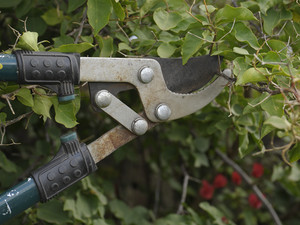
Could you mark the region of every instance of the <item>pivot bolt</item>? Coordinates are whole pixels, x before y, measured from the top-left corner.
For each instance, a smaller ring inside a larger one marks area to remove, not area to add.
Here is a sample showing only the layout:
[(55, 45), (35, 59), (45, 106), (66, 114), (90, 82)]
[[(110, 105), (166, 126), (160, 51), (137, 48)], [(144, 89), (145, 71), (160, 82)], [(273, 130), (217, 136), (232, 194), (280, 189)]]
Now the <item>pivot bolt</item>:
[(151, 68), (147, 67), (142, 67), (144, 68), (141, 68), (139, 72), (138, 77), (141, 82), (146, 84), (152, 81), (154, 76), (154, 72)]
[(134, 120), (132, 124), (132, 131), (137, 135), (141, 135), (145, 134), (148, 129), (148, 125), (147, 121), (141, 118), (137, 118), (139, 119)]
[(160, 104), (156, 107), (155, 114), (156, 116), (159, 120), (164, 121), (165, 121), (169, 119), (171, 115), (171, 109), (165, 104)]
[(95, 101), (96, 105), (100, 108), (104, 108), (110, 105), (110, 104), (112, 100), (112, 94), (106, 90), (102, 90), (98, 92), (97, 93), (95, 96)]

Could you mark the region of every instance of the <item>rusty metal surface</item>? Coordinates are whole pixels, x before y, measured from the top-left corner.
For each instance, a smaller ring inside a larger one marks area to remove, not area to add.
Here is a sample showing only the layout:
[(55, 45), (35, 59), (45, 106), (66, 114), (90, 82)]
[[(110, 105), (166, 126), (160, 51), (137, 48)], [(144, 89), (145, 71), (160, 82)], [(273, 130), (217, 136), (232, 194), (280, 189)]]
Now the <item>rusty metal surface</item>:
[[(120, 125), (119, 125), (109, 131), (91, 143), (87, 146), (93, 158), (95, 163), (97, 163), (109, 155), (117, 149), (136, 138), (138, 136), (134, 134), (124, 127)], [(146, 119), (148, 123), (148, 130), (155, 126), (158, 123), (154, 123)]]

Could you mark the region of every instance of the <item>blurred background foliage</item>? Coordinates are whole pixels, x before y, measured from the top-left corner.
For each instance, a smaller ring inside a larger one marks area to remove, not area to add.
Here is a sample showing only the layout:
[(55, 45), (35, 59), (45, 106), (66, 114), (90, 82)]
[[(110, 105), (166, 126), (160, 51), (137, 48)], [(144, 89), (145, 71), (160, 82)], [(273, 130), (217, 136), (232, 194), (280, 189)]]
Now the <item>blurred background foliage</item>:
[[(9, 224), (58, 224), (133, 225), (154, 224), (158, 225), (203, 224), (243, 224), (247, 225), (266, 224), (300, 224), (300, 168), (297, 162), (300, 157), (299, 140), (299, 91), (300, 8), (298, 0), (207, 1), (177, 0), (57, 0), (53, 1), (39, 0), (0, 1), (0, 47), (2, 52), (9, 53), (15, 49), (45, 51), (78, 52), (83, 56), (98, 57), (141, 57), (145, 56), (182, 57), (185, 64), (191, 56), (210, 54), (223, 56), (222, 69), (228, 68), (233, 71), (232, 76), (228, 71), (219, 74), (228, 78), (229, 84), (217, 99), (197, 113), (179, 120), (160, 125), (143, 136), (121, 148), (98, 164), (99, 170), (46, 204), (39, 204), (10, 221)], [(60, 105), (50, 91), (38, 86), (21, 87), (13, 83), (0, 83), (0, 124), (1, 143), (0, 160), (0, 182), (2, 191), (29, 176), (31, 171), (49, 161), (55, 154), (60, 144), (59, 137), (69, 129), (76, 130), (82, 141), (88, 143), (115, 126), (115, 122), (104, 114), (93, 111), (90, 105), (87, 85), (83, 84), (77, 88), (78, 95), (75, 101)], [(134, 109), (141, 109), (136, 92), (130, 92), (121, 97)]]

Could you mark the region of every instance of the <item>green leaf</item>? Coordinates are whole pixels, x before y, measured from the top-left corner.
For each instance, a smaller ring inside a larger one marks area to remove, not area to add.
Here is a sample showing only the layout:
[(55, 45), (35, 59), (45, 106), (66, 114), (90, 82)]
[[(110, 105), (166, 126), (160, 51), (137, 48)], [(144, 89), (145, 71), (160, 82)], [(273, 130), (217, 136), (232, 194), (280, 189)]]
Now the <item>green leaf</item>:
[(233, 7), (229, 5), (226, 5), (225, 7), (217, 11), (215, 18), (216, 23), (221, 24), (221, 23), (232, 22), (235, 20), (238, 21), (242, 20), (244, 21), (253, 20), (257, 20), (256, 18), (250, 10), (246, 8), (242, 7)]
[(62, 22), (64, 18), (63, 13), (62, 11), (56, 9), (56, 8), (52, 8), (47, 11), (41, 16), (42, 18), (46, 23), (47, 24), (51, 26), (57, 25), (58, 24)]
[(62, 206), (64, 205), (56, 199), (52, 199), (51, 201), (47, 202), (47, 204), (41, 204), (37, 209), (37, 218), (38, 218), (47, 222), (57, 224), (61, 224), (65, 223), (72, 222), (68, 216), (68, 214), (65, 210), (64, 212)]
[(246, 225), (257, 225), (257, 219), (255, 215), (252, 211), (253, 210), (243, 210), (242, 216), (244, 220), (245, 224)]
[(86, 195), (79, 192), (77, 193), (76, 208), (77, 212), (82, 221), (84, 221), (89, 218), (90, 218), (94, 215), (96, 215), (99, 203), (98, 199), (93, 195)]
[(34, 106), (34, 103), (32, 95), (30, 90), (26, 88), (21, 88), (21, 90), (20, 88), (16, 94), (17, 98), (22, 104), (27, 106), (32, 107)]
[(168, 43), (163, 43), (165, 42), (161, 43), (159, 47), (157, 49), (157, 53), (159, 57), (164, 58), (168, 58), (172, 56), (176, 49), (176, 47)]
[(242, 75), (237, 77), (237, 80), (236, 85), (243, 85), (247, 83), (252, 83), (264, 81), (267, 81), (267, 79), (265, 75), (266, 73), (266, 69), (264, 68), (251, 68), (247, 70), (246, 70)]
[(249, 139), (248, 134), (246, 130), (244, 130), (242, 135), (239, 135), (239, 147), (238, 149), (240, 157), (242, 158), (250, 153), (251, 153), (252, 150), (249, 147)]
[(24, 32), (21, 37), (20, 37), (18, 42), (17, 47), (22, 49), (25, 50), (39, 51), (38, 44), (38, 33), (34, 32), (31, 32), (27, 31), (28, 32)]
[(0, 166), (4, 171), (9, 172), (15, 173), (17, 172), (17, 168), (16, 164), (15, 164), (11, 161), (8, 159), (7, 158), (5, 154), (1, 151), (0, 152)]
[(0, 122), (1, 126), (3, 124), (5, 124), (7, 116), (7, 114), (3, 112), (0, 112)]
[(276, 95), (273, 95), (270, 97), (265, 101), (261, 103), (261, 106), (264, 111), (268, 113), (272, 116), (276, 116), (280, 117), (283, 116), (284, 112), (284, 97), (280, 94)]
[(253, 49), (258, 50), (260, 46), (258, 42), (256, 37), (250, 28), (247, 27), (244, 23), (240, 22), (239, 22), (235, 24), (234, 29), (234, 33), (237, 40), (241, 42), (245, 42), (249, 44)]
[(77, 125), (78, 124), (76, 121), (76, 113), (77, 109), (76, 106), (75, 101), (72, 101), (61, 103), (58, 102), (57, 98), (51, 98), (52, 102), (54, 106), (55, 112), (55, 118), (56, 122), (57, 122), (64, 125), (67, 128), (71, 128)]
[(161, 30), (169, 30), (172, 28), (176, 27), (177, 25), (182, 19), (181, 15), (176, 12), (169, 12), (163, 9), (163, 8), (160, 8), (156, 9), (153, 15), (153, 18), (155, 22)]
[(33, 6), (33, 1), (35, 0), (29, 0), (25, 1), (22, 1), (21, 4), (18, 5), (15, 12), (16, 12), (16, 16), (19, 18), (23, 17), (25, 15), (31, 10)]
[(261, 135), (260, 139), (261, 139), (271, 132), (275, 129), (273, 126), (267, 124), (263, 124), (261, 131)]
[(42, 115), (43, 117), (44, 122), (45, 122), (47, 118), (51, 118), (50, 115), (50, 109), (52, 105), (52, 103), (51, 98), (45, 95), (45, 91), (41, 89), (37, 89), (39, 90), (35, 90), (39, 93), (34, 96), (34, 104), (32, 108), (35, 113), (39, 115)]
[(95, 46), (90, 43), (84, 42), (77, 44), (68, 44), (62, 45), (57, 48), (54, 48), (49, 51), (58, 52), (68, 52), (81, 53), (86, 51)]
[(215, 224), (221, 225), (225, 225), (228, 224), (232, 225), (235, 224), (231, 221), (229, 219), (227, 223), (223, 222), (222, 217), (223, 219), (224, 215), (220, 210), (215, 207), (211, 205), (207, 202), (203, 202), (199, 204), (199, 207), (205, 211), (215, 220)]
[(245, 49), (237, 47), (235, 47), (233, 48), (233, 52), (234, 52), (241, 55), (249, 55), (249, 52)]
[(73, 1), (68, 1), (68, 7), (67, 12), (69, 13), (73, 11), (83, 5), (86, 1), (87, 0), (71, 0)]
[(182, 56), (183, 64), (185, 64), (188, 60), (191, 57), (201, 48), (204, 42), (199, 37), (198, 39), (195, 35), (202, 37), (202, 31), (200, 30), (192, 30), (189, 32), (193, 34), (187, 33), (184, 40), (182, 48)]
[(118, 44), (118, 51), (123, 51), (124, 50), (128, 51), (132, 51), (132, 48), (127, 44), (122, 42)]
[(106, 25), (108, 24), (110, 15), (111, 15), (112, 7), (111, 0), (88, 0), (87, 5), (88, 8), (87, 13), (88, 19), (90, 24), (94, 30), (94, 35), (97, 35), (102, 28)]
[(287, 20), (291, 20), (293, 17), (293, 15), (291, 11), (288, 11), (281, 7), (279, 12), (275, 7), (273, 7), (268, 10), (266, 15), (262, 15), (262, 16), (264, 22), (264, 26), (263, 26), (265, 31), (268, 35), (272, 35), (273, 33), (274, 28), (282, 21)]
[(162, 1), (160, 0), (146, 0), (142, 7), (141, 6), (140, 12), (140, 16), (141, 18), (147, 13), (156, 5)]
[(289, 158), (289, 162), (292, 163), (298, 161), (300, 158), (300, 145), (298, 142), (297, 144), (293, 146), (293, 148), (288, 151)]
[(208, 13), (212, 13), (217, 9), (212, 5), (205, 5), (203, 4), (199, 6), (200, 9), (205, 12), (208, 11)]
[(102, 38), (100, 35), (99, 37), (100, 43), (99, 43), (101, 51), (100, 52), (100, 57), (111, 57), (111, 56), (113, 53), (114, 48), (113, 47), (113, 38), (108, 36), (109, 37)]
[(290, 121), (289, 123), (285, 117), (272, 116), (268, 118), (264, 123), (265, 124), (267, 124), (279, 129), (289, 130), (291, 127)]
[(116, 15), (120, 20), (121, 21), (123, 21), (125, 18), (125, 13), (123, 8), (121, 4), (119, 3), (121, 2), (116, 2), (116, 0), (111, 0), (114, 12)]
[(234, 59), (233, 64), (234, 65), (233, 72), (236, 76), (240, 76), (248, 69), (250, 68), (249, 63), (246, 62), (245, 57), (238, 57)]
[(17, 6), (21, 1), (22, 0), (13, 0), (7, 1), (3, 0), (1, 1), (0, 2), (0, 8), (8, 8)]

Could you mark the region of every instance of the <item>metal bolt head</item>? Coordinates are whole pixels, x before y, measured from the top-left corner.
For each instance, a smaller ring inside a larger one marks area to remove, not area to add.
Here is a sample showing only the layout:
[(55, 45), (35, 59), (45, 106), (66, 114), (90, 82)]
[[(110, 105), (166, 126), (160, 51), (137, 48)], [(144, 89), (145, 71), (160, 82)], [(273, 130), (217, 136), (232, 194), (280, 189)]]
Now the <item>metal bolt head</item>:
[(231, 71), (229, 68), (227, 68), (223, 70), (223, 74), (224, 74), (229, 77), (231, 77), (232, 72)]
[(147, 67), (143, 67), (139, 72), (139, 73), (138, 77), (141, 82), (146, 84), (152, 81), (154, 76), (154, 72), (151, 68)]
[(96, 105), (100, 108), (104, 108), (110, 105), (110, 104), (112, 100), (112, 94), (106, 90), (102, 90), (98, 92), (97, 92), (95, 96), (95, 101)]
[(137, 118), (139, 119), (134, 120), (132, 124), (132, 131), (137, 135), (141, 135), (145, 134), (148, 129), (148, 124), (146, 120), (141, 118)]
[(156, 109), (155, 114), (158, 119), (162, 121), (168, 120), (170, 118), (171, 114), (171, 109), (165, 104), (159, 104)]

